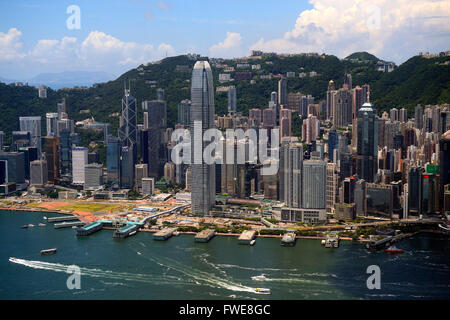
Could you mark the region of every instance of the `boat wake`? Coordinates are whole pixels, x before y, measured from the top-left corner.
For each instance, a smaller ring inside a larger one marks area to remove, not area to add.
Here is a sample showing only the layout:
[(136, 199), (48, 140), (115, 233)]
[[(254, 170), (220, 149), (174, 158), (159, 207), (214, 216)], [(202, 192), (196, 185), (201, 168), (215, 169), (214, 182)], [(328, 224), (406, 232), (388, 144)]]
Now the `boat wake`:
[[(139, 274), (122, 272), (118, 272), (106, 270), (86, 268), (80, 268), (81, 276), (85, 276), (113, 280), (123, 280), (146, 283), (149, 283), (157, 285), (165, 285), (170, 284), (175, 285), (190, 284), (179, 277), (145, 274)], [(66, 273), (68, 269), (69, 265), (39, 261), (35, 261), (15, 258), (11, 257), (8, 261), (21, 265), (35, 269)]]

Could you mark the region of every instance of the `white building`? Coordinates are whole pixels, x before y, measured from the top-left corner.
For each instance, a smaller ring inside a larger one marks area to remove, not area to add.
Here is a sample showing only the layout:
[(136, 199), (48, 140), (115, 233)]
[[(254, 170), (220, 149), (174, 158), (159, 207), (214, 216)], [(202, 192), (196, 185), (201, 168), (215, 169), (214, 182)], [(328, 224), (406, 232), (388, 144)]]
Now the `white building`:
[(155, 179), (153, 178), (142, 178), (142, 194), (147, 195), (153, 195), (154, 193), (155, 188), (154, 185)]
[(72, 170), (73, 184), (84, 184), (85, 182), (85, 167), (88, 163), (88, 149), (86, 148), (81, 147), (77, 147), (72, 149)]

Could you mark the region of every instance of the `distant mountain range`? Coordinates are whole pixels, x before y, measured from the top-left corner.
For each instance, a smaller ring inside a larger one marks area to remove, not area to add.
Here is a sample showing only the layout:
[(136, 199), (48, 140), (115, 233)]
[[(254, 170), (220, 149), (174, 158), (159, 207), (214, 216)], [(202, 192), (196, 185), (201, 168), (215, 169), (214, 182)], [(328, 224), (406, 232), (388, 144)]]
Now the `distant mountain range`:
[(52, 73), (42, 73), (30, 79), (20, 80), (13, 80), (0, 77), (0, 81), (4, 83), (12, 83), (17, 82), (28, 83), (28, 85), (35, 86), (44, 85), (51, 88), (56, 90), (67, 87), (81, 86), (85, 86), (89, 87), (96, 83), (100, 83), (109, 81), (114, 79), (114, 75), (104, 72), (82, 71), (66, 71), (68, 72)]

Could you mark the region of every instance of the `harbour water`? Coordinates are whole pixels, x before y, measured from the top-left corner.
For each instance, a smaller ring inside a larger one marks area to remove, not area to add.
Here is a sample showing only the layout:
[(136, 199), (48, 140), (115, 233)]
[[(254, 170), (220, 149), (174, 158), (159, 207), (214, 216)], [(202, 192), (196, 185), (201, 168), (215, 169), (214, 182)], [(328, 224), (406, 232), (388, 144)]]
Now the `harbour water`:
[[(87, 237), (77, 237), (74, 229), (55, 229), (43, 217), (51, 217), (57, 214), (0, 211), (0, 299), (450, 299), (450, 239), (444, 236), (423, 234), (402, 241), (396, 245), (406, 251), (401, 255), (389, 255), (383, 252), (367, 252), (362, 244), (342, 240), (339, 249), (325, 249), (318, 240), (298, 239), (295, 247), (282, 247), (278, 238), (257, 238), (255, 246), (239, 246), (237, 237), (216, 236), (208, 243), (195, 243), (193, 235), (180, 235), (165, 241), (154, 241), (151, 233), (139, 232), (134, 236), (126, 239), (113, 239), (111, 230), (104, 230)], [(378, 265), (381, 270), (381, 290), (369, 290), (365, 282), (370, 275), (365, 272), (369, 265)], [(67, 267), (75, 265), (81, 268), (81, 289), (68, 290), (66, 283), (68, 276)], [(257, 295), (252, 291), (257, 287), (271, 288), (272, 295)], [(41, 256), (40, 249), (59, 248), (55, 255)], [(250, 277), (265, 274), (266, 281), (255, 281)], [(34, 224), (33, 228), (21, 229), (24, 224)], [(10, 256), (19, 259), (14, 262), (9, 261)], [(47, 226), (37, 226), (43, 222)]]

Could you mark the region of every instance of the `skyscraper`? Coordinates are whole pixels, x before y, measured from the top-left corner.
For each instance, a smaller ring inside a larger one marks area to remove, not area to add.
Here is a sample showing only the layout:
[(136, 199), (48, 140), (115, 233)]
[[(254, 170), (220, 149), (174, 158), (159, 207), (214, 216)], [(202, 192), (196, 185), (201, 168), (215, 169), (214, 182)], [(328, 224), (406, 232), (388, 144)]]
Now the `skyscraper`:
[(120, 121), (119, 134), (119, 138), (122, 146), (126, 146), (128, 147), (136, 145), (137, 141), (137, 129), (136, 106), (136, 99), (130, 95), (130, 89), (125, 88), (124, 91), (125, 91), (124, 96), (122, 99), (122, 111)]
[(30, 163), (30, 186), (36, 186), (34, 185), (41, 186), (47, 184), (48, 178), (48, 173), (47, 162), (44, 160), (35, 160)]
[[(201, 122), (202, 131), (201, 134), (193, 135), (192, 140), (192, 150), (201, 150), (202, 154), (205, 147), (203, 140), (203, 133), (207, 130), (214, 127), (214, 116), (215, 112), (214, 105), (214, 98), (213, 77), (211, 67), (207, 61), (197, 61), (193, 69), (191, 85), (191, 131), (195, 122)], [(206, 164), (203, 159), (197, 159), (196, 152), (192, 152), (192, 164), (191, 168), (192, 182), (191, 186), (192, 190), (192, 214), (207, 215), (215, 202), (215, 164)]]
[(178, 123), (184, 125), (185, 128), (188, 128), (190, 124), (190, 113), (191, 101), (187, 99), (183, 100), (178, 104)]
[(237, 105), (236, 99), (237, 101), (236, 92), (236, 88), (233, 86), (228, 89), (228, 113), (233, 114), (235, 114), (237, 110), (237, 108), (236, 103)]
[(306, 209), (326, 209), (326, 179), (327, 175), (326, 168), (326, 162), (318, 160), (307, 160), (303, 162), (302, 183), (302, 207)]
[(164, 140), (167, 123), (166, 101), (162, 100), (153, 100), (151, 101), (144, 101), (143, 103), (148, 111), (148, 173), (149, 177), (160, 178), (163, 174), (163, 168), (166, 161), (166, 150)]
[(291, 136), (292, 130), (292, 110), (290, 109), (284, 108), (280, 110), (280, 138), (287, 137)]
[(106, 158), (107, 164), (107, 179), (109, 183), (114, 184), (119, 184), (120, 157), (120, 143), (118, 137), (108, 136), (107, 141), (107, 148), (106, 152), (107, 152)]
[(30, 144), (30, 146), (38, 147), (38, 151), (40, 155), (42, 149), (41, 144), (41, 117), (39, 116), (31, 116), (29, 117), (21, 117), (19, 118), (20, 126), (20, 130), (22, 131), (26, 131), (30, 132), (31, 139)]
[(280, 158), (280, 200), (285, 202), (286, 206), (294, 208), (302, 208), (302, 175), (303, 153), (303, 148), (301, 143), (293, 143), (291, 144), (285, 144), (281, 147)]
[(283, 77), (278, 82), (278, 105), (282, 106), (287, 107), (288, 92), (287, 85), (287, 79)]
[(88, 149), (83, 147), (77, 147), (72, 149), (72, 170), (73, 184), (80, 184), (80, 185), (85, 183), (85, 167), (88, 163)]
[(377, 169), (378, 145), (378, 118), (372, 105), (369, 101), (363, 105), (358, 111), (357, 124), (357, 148), (356, 146), (357, 159), (356, 164), (358, 177), (368, 182), (373, 182)]
[(352, 105), (353, 101), (351, 91), (345, 88), (337, 90), (335, 98), (336, 99), (333, 112), (332, 111), (333, 117), (333, 125), (337, 127), (343, 127), (347, 126), (352, 123)]
[(47, 136), (53, 135), (57, 135), (57, 129), (58, 113), (46, 113), (46, 124)]
[(60, 149), (59, 138), (54, 136), (46, 136), (45, 139), (45, 154), (47, 162), (48, 174), (48, 181), (50, 184), (54, 184), (58, 182), (60, 176), (59, 172), (60, 166)]

